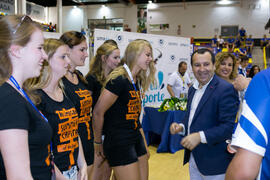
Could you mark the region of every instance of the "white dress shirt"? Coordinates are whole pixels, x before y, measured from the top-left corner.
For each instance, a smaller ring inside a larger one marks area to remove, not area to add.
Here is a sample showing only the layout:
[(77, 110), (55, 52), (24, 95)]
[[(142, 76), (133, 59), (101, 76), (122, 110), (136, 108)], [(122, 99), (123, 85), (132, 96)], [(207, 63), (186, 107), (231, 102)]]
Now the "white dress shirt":
[[(190, 132), (190, 126), (193, 120), (194, 115), (196, 111), (198, 104), (199, 104), (202, 97), (206, 89), (211, 81), (212, 81), (213, 77), (212, 77), (209, 82), (200, 88), (199, 87), (199, 83), (196, 79), (195, 81), (193, 85), (193, 86), (196, 90), (194, 95), (192, 101), (190, 109), (190, 111), (188, 125), (188, 131), (187, 133), (189, 136)], [(203, 131), (199, 131), (200, 136), (201, 140), (201, 143), (207, 143), (205, 135)], [(178, 134), (184, 135), (185, 133), (185, 128), (183, 124), (182, 123), (178, 124), (181, 125), (183, 127), (183, 131)]]

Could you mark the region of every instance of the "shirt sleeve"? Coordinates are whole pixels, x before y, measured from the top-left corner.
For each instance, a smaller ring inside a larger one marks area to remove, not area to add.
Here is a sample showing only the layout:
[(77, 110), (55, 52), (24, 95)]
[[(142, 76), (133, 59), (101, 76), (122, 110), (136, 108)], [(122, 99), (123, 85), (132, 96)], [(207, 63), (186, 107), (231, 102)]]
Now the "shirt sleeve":
[(184, 124), (183, 123), (179, 123), (179, 124), (183, 129), (184, 130), (178, 133), (178, 134), (184, 136), (186, 131), (185, 128)]
[(186, 80), (187, 84), (191, 84), (192, 83), (190, 79), (189, 75), (186, 71)]
[(270, 76), (269, 70), (267, 70), (262, 73), (260, 73), (254, 77), (249, 86), (247, 90), (243, 104), (243, 108), (241, 116), (239, 122), (235, 131), (233, 135), (232, 141), (232, 145), (237, 146), (250, 151), (258, 154), (264, 156), (268, 142), (268, 136), (267, 132), (269, 132), (270, 126), (270, 120), (269, 122), (270, 114), (268, 113), (268, 109), (270, 106), (270, 97), (269, 88), (270, 80), (269, 76)]
[(170, 75), (168, 81), (168, 85), (173, 86), (174, 85), (174, 81), (175, 77), (174, 79), (174, 73)]
[(89, 90), (93, 92), (94, 90), (95, 79), (92, 75), (88, 75), (87, 77), (86, 75), (86, 79), (88, 83), (88, 85), (87, 85)]
[(4, 97), (0, 97), (0, 121), (1, 127), (0, 125), (0, 130), (11, 129), (23, 129), (28, 130), (29, 126), (29, 123), (30, 115), (28, 111), (26, 103), (23, 98), (19, 98), (13, 94), (11, 94), (9, 95)]
[(122, 92), (123, 88), (124, 86), (125, 88), (125, 80), (123, 76), (118, 76), (118, 77), (107, 82), (106, 87), (105, 85), (105, 89), (109, 90), (109, 91), (118, 96), (120, 96)]

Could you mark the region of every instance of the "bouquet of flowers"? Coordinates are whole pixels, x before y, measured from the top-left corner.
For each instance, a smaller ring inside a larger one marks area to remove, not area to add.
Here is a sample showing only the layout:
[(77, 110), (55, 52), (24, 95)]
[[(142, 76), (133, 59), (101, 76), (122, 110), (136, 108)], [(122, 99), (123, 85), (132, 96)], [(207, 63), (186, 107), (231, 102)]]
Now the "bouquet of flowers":
[(179, 110), (186, 111), (187, 103), (187, 98), (179, 98), (181, 99), (174, 97), (169, 98), (171, 99), (164, 99), (164, 101), (163, 102), (158, 110), (160, 112), (162, 112), (170, 110)]

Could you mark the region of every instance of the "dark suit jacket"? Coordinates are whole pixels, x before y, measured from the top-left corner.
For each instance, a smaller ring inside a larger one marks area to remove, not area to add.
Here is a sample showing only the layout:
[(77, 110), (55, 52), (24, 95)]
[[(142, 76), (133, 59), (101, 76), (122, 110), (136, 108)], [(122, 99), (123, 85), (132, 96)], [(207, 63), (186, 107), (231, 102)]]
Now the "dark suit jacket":
[[(192, 153), (197, 166), (200, 172), (204, 175), (214, 175), (221, 174), (225, 173), (228, 165), (232, 159), (232, 155), (227, 152), (227, 145), (224, 140), (231, 139), (232, 134), (235, 120), (238, 109), (239, 102), (238, 97), (238, 93), (231, 84), (215, 75), (208, 85), (198, 105), (193, 118), (192, 122), (190, 126), (190, 134), (195, 132), (204, 131), (207, 142), (206, 144), (200, 143), (197, 147), (193, 149)], [(192, 100), (196, 90), (193, 86), (189, 88), (188, 97), (187, 112), (183, 122), (187, 133), (190, 110)], [(185, 148), (184, 164), (188, 162), (190, 157), (190, 151)]]

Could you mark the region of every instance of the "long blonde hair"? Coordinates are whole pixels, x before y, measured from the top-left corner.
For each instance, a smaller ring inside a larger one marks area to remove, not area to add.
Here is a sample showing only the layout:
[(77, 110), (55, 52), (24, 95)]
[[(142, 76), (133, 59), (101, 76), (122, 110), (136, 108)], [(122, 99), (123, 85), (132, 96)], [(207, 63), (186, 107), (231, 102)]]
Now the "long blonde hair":
[[(48, 60), (46, 61), (44, 61), (40, 76), (35, 78), (28, 79), (24, 84), (27, 87), (32, 91), (34, 91), (38, 89), (42, 89), (46, 87), (49, 83), (52, 77), (52, 71), (50, 66), (49, 63), (48, 63), (55, 53), (60, 46), (66, 45), (64, 42), (58, 39), (48, 38), (50, 39), (45, 39), (44, 44), (44, 50), (48, 56)], [(40, 97), (35, 94), (30, 98), (34, 101), (35, 104), (39, 104), (41, 100)], [(59, 82), (59, 86), (63, 91), (64, 87), (62, 80), (60, 80)]]
[[(123, 56), (122, 63), (128, 64), (126, 65), (130, 68), (131, 72), (133, 68), (136, 65), (138, 57), (144, 52), (145, 48), (145, 47), (149, 47), (151, 51), (151, 55), (153, 55), (152, 48), (151, 44), (146, 40), (142, 39), (139, 39), (132, 41), (127, 47), (125, 51), (124, 58)], [(147, 70), (141, 70), (137, 76), (136, 78), (140, 85), (143, 91), (144, 92), (149, 88), (150, 84), (155, 84), (156, 82), (155, 75), (156, 69), (153, 61), (151, 61)], [(126, 71), (122, 65), (111, 72), (108, 78), (107, 77), (107, 82), (116, 78), (121, 75), (127, 77), (128, 77), (128, 75)]]
[(98, 48), (96, 54), (92, 59), (90, 62), (90, 69), (87, 75), (94, 75), (97, 79), (97, 80), (100, 84), (104, 84), (104, 83), (106, 80), (105, 74), (103, 66), (103, 63), (106, 63), (102, 61), (102, 56), (106, 56), (104, 57), (107, 58), (111, 55), (114, 50), (118, 49), (118, 47), (112, 44), (106, 43), (104, 43)]

